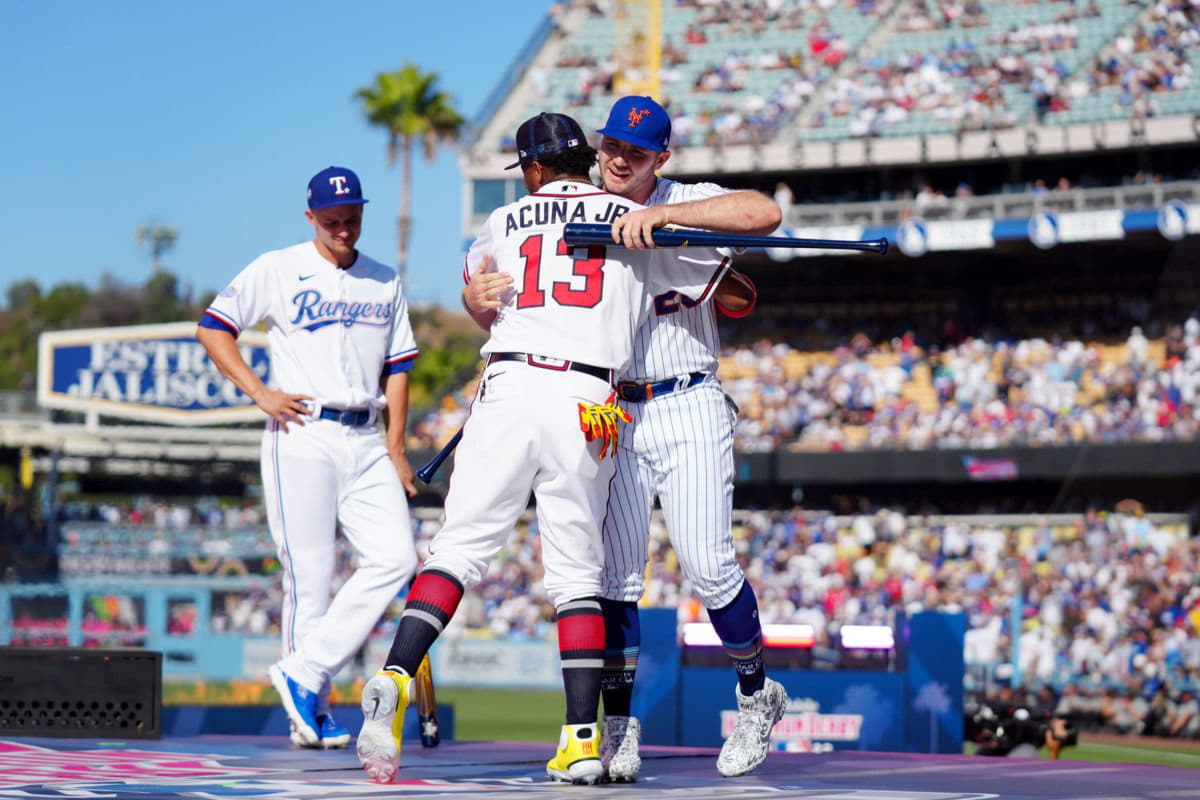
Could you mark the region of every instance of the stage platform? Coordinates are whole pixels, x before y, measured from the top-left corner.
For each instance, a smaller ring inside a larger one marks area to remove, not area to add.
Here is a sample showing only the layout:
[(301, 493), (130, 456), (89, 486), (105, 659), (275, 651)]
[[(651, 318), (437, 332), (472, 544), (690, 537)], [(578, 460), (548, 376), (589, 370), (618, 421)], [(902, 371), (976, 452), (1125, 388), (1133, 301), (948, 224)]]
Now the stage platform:
[(806, 800), (979, 800), (997, 798), (1062, 800), (1200, 799), (1200, 770), (1123, 764), (840, 751), (825, 754), (773, 753), (754, 775), (724, 780), (715, 771), (715, 749), (644, 747), (642, 780), (635, 784), (572, 786), (552, 783), (545, 777), (544, 762), (552, 754), (547, 743), (449, 741), (434, 749), (423, 749), (417, 741), (406, 743), (403, 766), (396, 782), (375, 785), (362, 774), (353, 750), (315, 751), (293, 749), (284, 737), (258, 736), (166, 737), (159, 741), (112, 741), (81, 739), (0, 739), (0, 798), (135, 798), (142, 800), (189, 798), (451, 798), (484, 797), (505, 800), (534, 797), (617, 798), (685, 797), (689, 800), (716, 798), (802, 798)]

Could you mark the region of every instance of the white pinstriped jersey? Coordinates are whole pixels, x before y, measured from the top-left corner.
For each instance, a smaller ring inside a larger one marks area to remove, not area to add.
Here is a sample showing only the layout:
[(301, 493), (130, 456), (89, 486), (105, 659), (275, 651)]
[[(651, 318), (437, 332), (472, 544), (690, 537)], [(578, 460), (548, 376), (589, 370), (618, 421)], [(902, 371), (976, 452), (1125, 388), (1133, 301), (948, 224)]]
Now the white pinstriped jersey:
[(635, 250), (614, 247), (566, 248), (560, 240), (565, 222), (607, 222), (643, 206), (585, 183), (559, 180), (492, 213), (466, 255), (463, 277), (467, 282), (485, 255), (490, 255), (495, 269), (513, 274), (514, 284), (491, 327), (491, 336), (480, 353), (525, 352), (619, 370), (628, 362), (635, 330), (651, 312), (650, 296), (661, 292), (705, 302), (725, 272), (729, 261), (710, 248)]
[[(696, 303), (674, 291), (656, 295), (652, 313), (634, 335), (633, 356), (628, 366), (622, 373), (621, 379), (639, 382), (652, 382), (692, 372), (716, 372), (719, 346), (715, 304), (711, 302)], [(670, 179), (658, 178), (655, 188), (645, 204), (656, 205), (693, 201), (724, 194), (731, 191), (712, 183), (683, 184)]]
[(281, 391), (309, 395), (326, 407), (383, 409), (387, 405), (381, 389), (381, 377), (410, 369), (418, 353), (408, 315), (407, 304), (396, 272), (361, 253), (350, 267), (342, 269), (323, 258), (312, 241), (263, 254), (246, 267), (212, 302), (201, 321), (203, 326), (227, 330), (237, 337), (243, 330), (266, 320), (273, 381)]

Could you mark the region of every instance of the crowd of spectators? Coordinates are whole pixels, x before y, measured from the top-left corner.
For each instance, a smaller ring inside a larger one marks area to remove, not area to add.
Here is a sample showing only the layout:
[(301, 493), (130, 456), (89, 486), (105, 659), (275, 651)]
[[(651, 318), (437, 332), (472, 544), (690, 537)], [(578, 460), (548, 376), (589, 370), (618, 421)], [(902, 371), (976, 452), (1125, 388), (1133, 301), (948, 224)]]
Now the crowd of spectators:
[(922, 0), (916, 0), (898, 28), (903, 32), (960, 27), (967, 30), (933, 51), (923, 47), (894, 51), (859, 59), (850, 73), (841, 75), (824, 88), (827, 107), (817, 110), (808, 122), (813, 129), (825, 126), (831, 117), (850, 117), (849, 133), (854, 136), (878, 136), (915, 114), (928, 116), (959, 131), (1010, 128), (1023, 120), (1029, 107), (1011, 102), (1002, 87), (1019, 86), (1022, 97), (1030, 98), (1039, 119), (1047, 113), (1067, 108), (1062, 84), (1071, 71), (1060, 57), (1061, 52), (1075, 49), (1078, 36), (1076, 17), (1100, 16), (1094, 4), (1082, 10), (1074, 3), (1063, 2), (1063, 11), (1052, 21), (1034, 21), (984, 33), (973, 30), (990, 24), (979, 3), (938, 2), (936, 11)]
[[(1080, 715), (1085, 724), (1120, 731), (1193, 736), (1196, 726), (1185, 713), (1200, 684), (1200, 537), (1190, 536), (1184, 518), (1152, 518), (1135, 501), (1125, 501), (1110, 513), (1091, 510), (1084, 515), (956, 516), (910, 515), (887, 509), (843, 515), (802, 509), (737, 511), (734, 536), (738, 557), (757, 594), (763, 622), (810, 624), (819, 647), (830, 647), (844, 624), (894, 624), (899, 615), (930, 609), (965, 612), (968, 622), (965, 657), (969, 665), (1011, 668), (1019, 686), (1054, 688), (1056, 706)], [(448, 633), (538, 640), (554, 634), (554, 611), (543, 589), (537, 517), (527, 513), (479, 586), (467, 593)], [(277, 634), (283, 594), (277, 575), (248, 576), (242, 589), (214, 585), (210, 626), (213, 633)], [(675, 608), (681, 622), (704, 620), (703, 610), (680, 570), (661, 518), (652, 520), (644, 606)], [(88, 644), (129, 643), (146, 636), (140, 599), (104, 590), (86, 598), (84, 633)], [(22, 599), (14, 607), (14, 636), (23, 644), (65, 643), (65, 597)], [(417, 509), (412, 518), (422, 558), (442, 521), (434, 509)], [(168, 611), (172, 634), (195, 633), (196, 611), (193, 601), (178, 599)], [(335, 571), (340, 582), (352, 573), (353, 552), (340, 540)], [(390, 638), (403, 601), (401, 597), (377, 625), (376, 635)], [(263, 530), (260, 547), (267, 554), (273, 546)]]
[(861, 334), (829, 353), (804, 355), (783, 343), (764, 340), (752, 345), (727, 348), (722, 361), (723, 383), (741, 411), (735, 431), (735, 447), (742, 451), (768, 451), (782, 448), (829, 450), (876, 448), (924, 449), (933, 448), (1064, 445), (1081, 443), (1191, 440), (1200, 435), (1200, 320), (1194, 317), (1172, 328), (1154, 350), (1140, 328), (1133, 328), (1123, 346), (1107, 347), (1071, 339), (996, 341), (971, 336), (956, 344), (921, 349), (909, 334), (878, 346)]
[[(847, 119), (849, 136), (880, 136), (914, 116), (931, 118), (942, 131), (1001, 130), (1069, 108), (1072, 102), (1104, 86), (1121, 87), (1113, 113), (1156, 114), (1153, 94), (1188, 87), (1191, 75), (1190, 51), (1200, 40), (1199, 10), (1191, 0), (1163, 0), (1145, 9), (1133, 33), (1119, 33), (1087, 67), (1078, 64), (1092, 53), (1069, 57), (1113, 9), (1092, 0), (1051, 0), (1052, 14), (1031, 13), (1027, 21), (1012, 23), (1009, 16), (989, 18), (990, 4), (972, 0), (677, 0), (671, 13), (688, 14), (688, 25), (664, 40), (659, 78), (663, 100), (675, 120), (675, 147), (766, 143), (791, 126), (805, 107), (812, 110), (801, 122), (810, 130), (831, 127), (834, 120)], [(620, 51), (602, 52), (584, 37), (577, 43), (567, 39), (556, 60), (536, 64), (528, 74), (537, 97), (559, 99), (549, 88), (550, 69), (570, 70), (574, 81), (562, 99), (569, 106), (589, 110), (605, 106), (624, 67)], [(892, 37), (857, 59), (846, 10), (870, 25), (894, 14)], [(801, 47), (750, 47), (741, 37), (795, 29), (804, 39)], [(614, 3), (582, 3), (591, 15), (609, 18), (618, 12)], [(930, 45), (916, 37), (927, 31), (944, 31), (951, 37)], [(776, 80), (753, 81), (750, 74), (775, 73)], [(1122, 27), (1123, 15), (1105, 30)]]
[(260, 504), (252, 500), (245, 500), (239, 503), (221, 502), (217, 498), (207, 497), (193, 500), (171, 501), (155, 498), (135, 498), (131, 502), (110, 500), (67, 502), (60, 507), (58, 517), (59, 523), (102, 521), (114, 526), (126, 526), (164, 530), (191, 530), (197, 528), (217, 528), (238, 529), (259, 526), (265, 520)]
[(1151, 3), (1147, 14), (1133, 31), (1121, 34), (1099, 55), (1088, 69), (1082, 70), (1063, 89), (1062, 105), (1108, 88), (1117, 89), (1113, 104), (1115, 112), (1136, 117), (1156, 116), (1161, 111), (1154, 97), (1167, 93), (1184, 90), (1191, 86), (1194, 69), (1191, 59), (1200, 42), (1200, 6), (1192, 0), (1171, 0)]
[[(678, 0), (674, 5), (677, 12), (691, 14), (690, 23), (677, 35), (669, 36), (663, 44), (659, 80), (663, 94), (658, 98), (673, 115), (673, 147), (716, 146), (767, 142), (794, 120), (796, 115), (849, 54), (851, 45), (846, 33), (831, 23), (830, 11), (847, 8), (873, 24), (895, 8), (895, 0), (795, 0), (791, 2), (765, 2), (749, 0)], [(562, 98), (568, 108), (590, 110), (606, 104), (622, 66), (622, 53), (598, 51), (588, 43), (567, 43), (553, 61), (535, 63), (528, 75), (535, 97), (551, 98), (550, 69), (571, 71), (571, 84)], [(796, 47), (753, 47), (742, 41), (719, 42), (741, 35), (757, 36), (766, 31), (797, 31), (804, 44)], [(582, 3), (590, 15), (610, 17), (617, 11), (611, 3)], [(515, 142), (505, 133), (500, 143), (502, 149), (512, 150)], [(753, 85), (749, 79), (752, 72), (773, 78)]]

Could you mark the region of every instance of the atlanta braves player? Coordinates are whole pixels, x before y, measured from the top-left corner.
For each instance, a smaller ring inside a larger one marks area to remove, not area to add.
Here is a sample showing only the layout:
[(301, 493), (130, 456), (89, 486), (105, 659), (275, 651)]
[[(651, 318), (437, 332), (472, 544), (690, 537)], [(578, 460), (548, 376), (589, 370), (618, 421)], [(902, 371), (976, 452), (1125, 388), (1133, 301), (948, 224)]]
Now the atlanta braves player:
[(597, 723), (605, 629), (599, 603), (602, 554), (600, 527), (613, 468), (609, 454), (616, 443), (618, 410), (612, 403), (612, 374), (629, 359), (634, 328), (650, 313), (652, 295), (671, 290), (702, 302), (726, 271), (725, 260), (713, 250), (630, 251), (600, 246), (572, 249), (562, 244), (562, 226), (571, 221), (609, 221), (640, 206), (595, 188), (587, 178), (596, 157), (577, 121), (563, 114), (541, 114), (520, 125), (516, 138), (525, 185), (531, 194), (492, 213), (467, 254), (463, 277), (469, 283), (494, 270), (509, 277), (487, 308), (473, 316), (491, 331), (481, 351), (487, 362), (458, 449), (445, 503), (445, 523), (430, 545), (429, 555), (411, 590), (385, 667), (365, 685), (362, 700), (365, 720), (357, 742), (360, 761), (373, 780), (388, 781), (400, 767), (400, 728), (417, 664), (455, 612), (464, 590), (482, 579), (488, 562), (506, 541), (532, 490), (536, 498), (547, 592), (556, 609), (567, 713), (555, 756), (547, 763), (547, 774), (557, 780), (593, 784), (601, 775)]
[[(732, 430), (737, 411), (716, 377), (719, 346), (715, 305), (732, 317), (749, 313), (755, 295), (750, 283), (736, 309), (717, 303), (697, 303), (672, 291), (654, 297), (654, 312), (635, 335), (633, 357), (618, 385), (619, 404), (635, 419), (617, 447), (617, 469), (604, 522), (605, 568), (602, 595), (607, 641), (603, 686), (605, 717), (602, 759), (611, 780), (636, 781), (640, 771), (640, 724), (630, 711), (640, 644), (637, 604), (643, 593), (652, 502), (657, 494), (682, 571), (701, 600), (737, 672), (737, 721), (716, 762), (723, 776), (742, 775), (755, 769), (766, 757), (771, 727), (781, 718), (788, 698), (782, 686), (765, 675), (756, 598), (736, 559), (731, 532), (733, 476)], [(774, 201), (757, 191), (730, 191), (711, 183), (685, 184), (654, 175), (669, 160), (670, 118), (652, 98), (632, 96), (617, 100), (603, 129), (599, 152), (602, 184), (610, 191), (648, 206), (613, 221), (613, 240), (632, 248), (653, 247), (652, 230), (669, 223), (741, 233), (768, 234), (778, 226), (781, 216)]]
[[(283, 658), (268, 671), (293, 726), (293, 741), (308, 747), (346, 746), (351, 736), (328, 712), (329, 681), (362, 645), (391, 600), (415, 570), (417, 562), (405, 493), (416, 494), (403, 440), (408, 408), (408, 375), (417, 354), (402, 288), (395, 272), (356, 250), (365, 202), (358, 177), (348, 168), (330, 167), (316, 174), (309, 183), (307, 217), (316, 232), (313, 241), (266, 253), (252, 262), (217, 296), (200, 321), (197, 336), (218, 368), (269, 415), (260, 454), (269, 527), (283, 567)], [(242, 330), (266, 320), (273, 378), (281, 390), (269, 387), (248, 367), (235, 342)], [(358, 568), (330, 600), (336, 530), (338, 526), (358, 553)], [(386, 422), (386, 447), (374, 422), (381, 412)]]

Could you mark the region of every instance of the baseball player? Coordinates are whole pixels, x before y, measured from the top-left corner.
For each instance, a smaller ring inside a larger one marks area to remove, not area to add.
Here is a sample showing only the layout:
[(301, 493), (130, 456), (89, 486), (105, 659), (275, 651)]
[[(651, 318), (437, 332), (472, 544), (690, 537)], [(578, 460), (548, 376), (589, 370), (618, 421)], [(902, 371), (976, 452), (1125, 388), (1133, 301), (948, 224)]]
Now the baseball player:
[[(719, 773), (729, 777), (749, 773), (765, 759), (771, 727), (782, 717), (788, 697), (781, 685), (765, 676), (756, 596), (737, 562), (732, 539), (733, 433), (736, 409), (716, 377), (719, 347), (716, 308), (733, 317), (749, 314), (755, 295), (748, 281), (741, 302), (733, 307), (721, 296), (713, 303), (697, 303), (671, 291), (654, 297), (654, 311), (635, 334), (633, 358), (621, 374), (618, 389), (619, 404), (634, 418), (617, 447), (617, 468), (604, 523), (605, 566), (601, 602), (606, 622), (607, 648), (602, 682), (605, 713), (603, 761), (611, 780), (636, 781), (640, 771), (640, 722), (629, 714), (640, 645), (637, 604), (643, 593), (652, 503), (657, 495), (683, 572), (706, 609), (737, 674), (737, 721), (716, 762)], [(617, 100), (601, 133), (599, 160), (602, 185), (609, 191), (648, 206), (613, 221), (613, 240), (631, 248), (653, 247), (652, 230), (667, 224), (763, 235), (776, 229), (781, 217), (775, 201), (756, 191), (729, 191), (711, 183), (686, 184), (655, 176), (669, 159), (670, 119), (663, 107), (649, 97), (628, 96)]]
[(547, 774), (556, 780), (592, 784), (601, 777), (597, 723), (605, 628), (598, 599), (603, 558), (600, 528), (613, 469), (611, 454), (621, 413), (613, 403), (613, 374), (629, 360), (635, 329), (650, 312), (652, 296), (671, 290), (702, 303), (728, 269), (724, 259), (713, 250), (637, 251), (599, 247), (568, 248), (561, 239), (564, 224), (573, 221), (609, 221), (640, 206), (595, 188), (587, 177), (596, 157), (577, 121), (563, 114), (541, 114), (521, 124), (516, 138), (527, 196), (492, 213), (467, 254), (463, 278), (469, 283), (493, 271), (509, 277), (489, 298), (488, 307), (472, 316), (491, 331), (481, 351), (486, 365), (458, 449), (445, 503), (445, 523), (430, 545), (428, 557), (411, 590), (385, 667), (364, 686), (362, 702), (365, 720), (356, 747), (365, 770), (375, 781), (389, 781), (399, 768), (401, 727), (415, 668), (455, 612), (465, 588), (477, 583), (526, 507), (531, 490), (536, 498), (547, 594), (555, 605), (566, 702), (566, 718), (555, 755), (547, 764)]
[[(358, 177), (350, 169), (329, 166), (309, 181), (307, 218), (314, 228), (314, 240), (262, 255), (247, 266), (214, 300), (199, 322), (197, 336), (218, 368), (268, 415), (260, 456), (269, 527), (283, 568), (282, 660), (268, 670), (293, 727), (293, 741), (308, 747), (346, 746), (351, 736), (328, 712), (329, 681), (362, 645), (392, 599), (415, 571), (417, 562), (405, 492), (416, 494), (403, 440), (408, 408), (408, 373), (417, 355), (403, 291), (395, 271), (356, 251), (365, 201)], [(235, 342), (242, 330), (266, 322), (273, 378), (279, 389), (266, 386), (244, 360)], [(340, 528), (358, 553), (358, 568), (330, 600), (336, 529)], [(381, 413), (386, 423), (386, 445), (375, 421)]]

